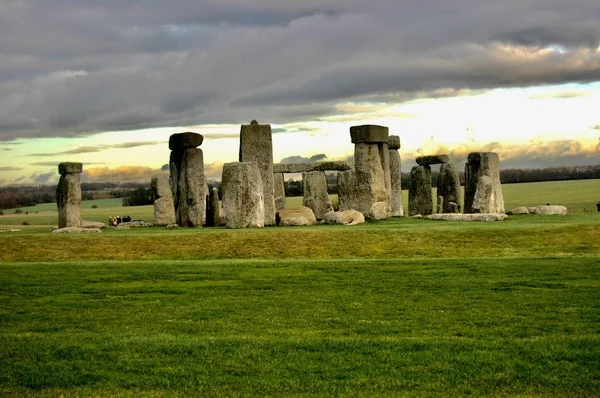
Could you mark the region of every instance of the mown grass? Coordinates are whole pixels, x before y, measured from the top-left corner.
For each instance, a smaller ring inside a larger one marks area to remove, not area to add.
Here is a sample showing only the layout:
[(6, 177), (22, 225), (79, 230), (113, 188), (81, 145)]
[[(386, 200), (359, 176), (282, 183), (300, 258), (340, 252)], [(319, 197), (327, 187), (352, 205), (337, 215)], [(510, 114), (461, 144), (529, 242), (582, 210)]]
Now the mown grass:
[(584, 257), (565, 259), (500, 259), (484, 258), (407, 260), (395, 259), (240, 261), (159, 261), (108, 263), (13, 263), (1, 265), (0, 345), (0, 390), (3, 394), (74, 395), (238, 396), (327, 395), (372, 396), (393, 395), (446, 396), (469, 395), (506, 395), (597, 396), (600, 392), (600, 294), (600, 271), (598, 258)]

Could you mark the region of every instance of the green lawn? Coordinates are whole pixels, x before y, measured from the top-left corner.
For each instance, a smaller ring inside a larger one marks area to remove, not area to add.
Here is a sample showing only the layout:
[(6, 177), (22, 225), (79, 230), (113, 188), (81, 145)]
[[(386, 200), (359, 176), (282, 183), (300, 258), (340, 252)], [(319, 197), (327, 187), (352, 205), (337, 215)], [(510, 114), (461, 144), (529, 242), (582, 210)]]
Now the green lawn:
[[(466, 223), (397, 218), (355, 226), (273, 227), (250, 230), (210, 228), (168, 230), (158, 227), (123, 230), (110, 228), (97, 235), (51, 235), (51, 224), (18, 228), (22, 231), (0, 233), (0, 396), (261, 396), (566, 396), (600, 396), (600, 212), (571, 211), (567, 216), (511, 216), (508, 221), (492, 223)], [(585, 185), (567, 189), (559, 184), (545, 191), (563, 195), (564, 204), (588, 203), (595, 191)], [(513, 194), (504, 186), (508, 204), (537, 204), (536, 195), (520, 185)], [(134, 209), (151, 215), (151, 207), (89, 209), (84, 205), (85, 219), (102, 218), (116, 209), (122, 215)]]

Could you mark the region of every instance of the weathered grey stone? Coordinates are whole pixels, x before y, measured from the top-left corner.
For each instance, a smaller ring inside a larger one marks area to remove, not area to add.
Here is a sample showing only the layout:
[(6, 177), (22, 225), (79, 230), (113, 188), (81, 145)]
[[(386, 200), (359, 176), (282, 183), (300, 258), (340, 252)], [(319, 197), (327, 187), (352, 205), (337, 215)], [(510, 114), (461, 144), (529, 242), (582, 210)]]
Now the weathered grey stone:
[(436, 213), (439, 214), (445, 213), (444, 212), (443, 208), (444, 206), (444, 197), (442, 196), (438, 196), (437, 200)]
[(354, 126), (350, 127), (351, 142), (354, 144), (365, 143), (369, 143), (371, 144), (376, 143), (388, 143), (389, 136), (389, 131), (388, 127), (376, 125), (362, 125), (358, 126)]
[(535, 210), (536, 207), (534, 206), (528, 206), (526, 207), (529, 213), (529, 214), (533, 214)]
[(278, 212), (286, 207), (286, 197), (285, 193), (284, 174), (282, 173), (274, 173), (274, 192), (276, 208)]
[(263, 187), (262, 180), (258, 165), (254, 162), (238, 162), (234, 163), (225, 163), (223, 167), (222, 180), (222, 189), (223, 195), (222, 200), (226, 228), (252, 228), (263, 227), (265, 218), (264, 213)]
[(176, 224), (170, 224), (165, 226), (167, 227), (165, 228), (170, 229), (176, 229), (180, 227)]
[(449, 163), (449, 156), (444, 154), (440, 155), (436, 155), (422, 156), (416, 158), (415, 160), (417, 164), (421, 166), (437, 164), (442, 164)]
[(51, 232), (54, 233), (101, 233), (101, 229), (99, 228), (94, 228), (72, 227), (64, 227), (62, 228), (55, 229)]
[(468, 154), (468, 161), (465, 167), (464, 208), (464, 213), (504, 213), (504, 203), (500, 178), (499, 159), (498, 154), (491, 152), (477, 152)]
[(410, 176), (409, 199), (409, 216), (413, 216), (418, 214), (423, 215), (429, 215), (433, 213), (433, 205), (431, 179), (431, 167), (426, 165), (427, 166), (414, 166), (411, 171)]
[(389, 214), (389, 204), (386, 200), (386, 202), (377, 202), (372, 205), (369, 211), (368, 218), (371, 220), (382, 220), (387, 218)]
[(326, 161), (324, 162), (319, 162), (313, 163), (314, 171), (342, 171), (351, 170), (352, 168), (348, 163), (340, 161)]
[(390, 153), (389, 148), (387, 143), (383, 143), (378, 145), (380, 152), (380, 156), (382, 165), (384, 172), (384, 179), (385, 185), (387, 192), (387, 201), (388, 206), (387, 211), (387, 216), (386, 218), (391, 216), (391, 201), (392, 193), (391, 176), (390, 157)]
[(431, 215), (424, 217), (431, 220), (454, 221), (476, 221), (485, 222), (502, 221), (508, 219), (507, 214), (491, 213), (460, 214), (444, 213), (446, 214), (439, 214)]
[(327, 224), (357, 225), (365, 222), (365, 217), (361, 212), (354, 210), (344, 210), (346, 211), (331, 212), (326, 214), (324, 220), (324, 221)]
[(451, 213), (460, 213), (460, 209), (458, 204), (454, 202), (449, 202), (450, 212)]
[(443, 197), (443, 203), (441, 211), (438, 210), (438, 213), (455, 213), (461, 211), (454, 211), (450, 204), (451, 203), (456, 203), (454, 204), (462, 203), (461, 197), (460, 182), (458, 173), (451, 163), (441, 164), (437, 180), (437, 194)]
[(81, 227), (81, 194), (80, 173), (67, 173), (61, 175), (58, 183), (56, 192), (58, 212), (58, 223), (59, 228), (72, 227)]
[(154, 225), (164, 226), (176, 223), (175, 211), (172, 193), (168, 175), (160, 175), (162, 176), (153, 177), (151, 181), (151, 187), (155, 199), (154, 202), (154, 216), (153, 221)]
[(273, 156), (272, 137), (271, 126), (267, 124), (263, 125), (259, 124), (254, 120), (248, 125), (241, 125), (239, 160), (241, 162), (255, 162), (259, 169), (262, 180), (264, 208), (263, 212), (264, 216), (264, 225), (276, 225), (276, 210), (274, 188)]
[(551, 205), (547, 205), (543, 206), (538, 206), (534, 208), (533, 214), (555, 215), (566, 215), (567, 213), (567, 208), (563, 206)]
[(123, 222), (117, 225), (116, 229), (126, 229), (142, 227), (150, 227), (153, 225), (150, 223), (148, 223), (142, 220), (134, 220), (130, 222)]
[(530, 214), (530, 213), (527, 207), (521, 206), (523, 207), (518, 207), (510, 210), (506, 212), (507, 214), (518, 215)]
[(169, 139), (169, 149), (178, 151), (188, 149), (199, 147), (202, 143), (204, 139), (202, 135), (197, 133), (191, 132), (180, 133), (172, 134)]
[(398, 145), (393, 147), (388, 144), (390, 161), (391, 194), (390, 198), (391, 216), (395, 217), (404, 216), (402, 199), (401, 176), (401, 158), (397, 149), (400, 147), (399, 137), (395, 136), (390, 136), (390, 142), (397, 140)]
[(207, 203), (206, 222), (206, 226), (217, 226), (221, 224), (220, 200), (219, 202), (218, 188), (210, 188), (209, 191), (209, 195)]
[(81, 163), (69, 162), (63, 162), (58, 165), (59, 174), (61, 175), (72, 174), (76, 174), (81, 173), (83, 169), (83, 164)]
[(89, 228), (104, 229), (106, 228), (106, 224), (102, 222), (99, 222), (82, 220), (81, 224), (81, 228)]
[(173, 198), (176, 221), (179, 226), (186, 227), (202, 227), (206, 209), (206, 183), (204, 171), (203, 153), (201, 149), (197, 148), (191, 148), (189, 149), (172, 151), (170, 158), (170, 182)]
[(303, 201), (304, 206), (312, 209), (317, 220), (322, 220), (325, 214), (333, 210), (332, 205), (329, 199), (327, 191), (327, 183), (325, 173), (321, 171), (314, 171), (312, 172), (307, 172), (302, 174), (303, 180), (303, 188), (304, 192)]
[(390, 135), (388, 138), (388, 148), (391, 150), (399, 150), (401, 147), (400, 137), (395, 135)]
[(279, 226), (309, 226), (317, 224), (317, 220), (314, 213), (311, 208), (305, 207), (299, 207), (301, 208), (287, 209), (283, 209), (278, 213), (279, 217)]
[(376, 144), (370, 144), (360, 143), (355, 145), (355, 171), (346, 171), (338, 173), (338, 185), (340, 210), (356, 210), (361, 212), (367, 218), (371, 207), (375, 202), (388, 202), (389, 198), (382, 161), (380, 154), (380, 145)]

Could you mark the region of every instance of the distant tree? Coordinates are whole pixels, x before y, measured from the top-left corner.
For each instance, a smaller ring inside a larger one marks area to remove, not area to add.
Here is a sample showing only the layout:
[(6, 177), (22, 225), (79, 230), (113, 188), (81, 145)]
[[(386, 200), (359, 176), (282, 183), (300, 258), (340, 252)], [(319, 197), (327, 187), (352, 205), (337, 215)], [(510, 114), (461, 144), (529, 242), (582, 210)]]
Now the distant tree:
[(153, 191), (149, 188), (145, 188), (141, 187), (133, 190), (129, 192), (128, 196), (123, 197), (122, 202), (123, 207), (131, 206), (141, 206), (153, 204)]
[(284, 182), (285, 191), (286, 197), (304, 196), (303, 195), (303, 184), (302, 180), (298, 181), (292, 180), (294, 179), (290, 179), (286, 182)]

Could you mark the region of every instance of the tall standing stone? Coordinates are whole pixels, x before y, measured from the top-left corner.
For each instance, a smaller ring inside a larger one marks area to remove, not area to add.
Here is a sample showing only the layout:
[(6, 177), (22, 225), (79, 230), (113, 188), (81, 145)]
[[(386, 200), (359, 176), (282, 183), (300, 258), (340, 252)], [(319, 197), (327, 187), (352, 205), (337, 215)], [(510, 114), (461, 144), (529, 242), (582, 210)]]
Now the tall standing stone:
[(402, 199), (401, 176), (401, 158), (398, 150), (401, 148), (399, 136), (393, 136), (393, 135), (389, 137), (388, 144), (390, 163), (390, 170), (391, 190), (390, 199), (391, 213), (392, 217), (404, 216)]
[(169, 146), (171, 150), (170, 161), (170, 180), (173, 197), (176, 221), (179, 226), (196, 227), (201, 227), (205, 218), (206, 204), (206, 181), (204, 171), (203, 151), (197, 147), (204, 141), (202, 135), (190, 132), (170, 135)]
[(443, 205), (441, 209), (438, 213), (453, 213), (455, 212), (450, 203), (461, 203), (460, 184), (459, 176), (453, 165), (449, 163), (441, 164), (437, 180), (437, 194), (443, 198)]
[(81, 227), (81, 202), (82, 198), (81, 193), (80, 175), (83, 167), (82, 163), (77, 163), (65, 162), (59, 164), (58, 169), (61, 176), (58, 183), (56, 192), (58, 212), (58, 220), (59, 228), (72, 227)]
[(264, 206), (262, 178), (258, 166), (255, 162), (235, 162), (224, 164), (222, 176), (222, 188), (223, 194), (222, 201), (226, 227), (231, 228), (255, 228), (264, 226)]
[[(383, 126), (368, 125), (350, 127), (351, 140), (355, 145), (354, 155), (355, 159), (354, 171), (347, 171), (338, 173), (338, 185), (340, 210), (358, 210), (366, 217), (370, 217), (374, 214), (381, 214), (381, 212), (371, 212), (373, 205), (379, 202), (385, 202), (389, 204), (389, 190), (391, 186), (389, 168), (388, 128)], [(387, 215), (391, 213), (388, 208)]]
[(216, 226), (220, 225), (221, 221), (220, 204), (219, 199), (218, 188), (209, 188), (209, 193), (207, 202), (206, 221), (206, 226)]
[(302, 174), (304, 195), (303, 200), (303, 206), (311, 208), (317, 220), (322, 220), (328, 212), (333, 211), (331, 203), (329, 200), (327, 189), (327, 184), (325, 172), (319, 171), (314, 171), (310, 172), (306, 172)]
[(497, 153), (489, 152), (475, 152), (469, 154), (465, 169), (464, 208), (464, 213), (505, 213), (502, 189), (500, 180), (499, 157)]
[(154, 197), (154, 225), (158, 225), (161, 226), (175, 224), (176, 221), (173, 198), (168, 175), (162, 175), (152, 178), (151, 185)]
[(278, 212), (285, 208), (286, 206), (285, 186), (284, 181), (284, 173), (274, 173), (274, 192), (276, 208), (277, 212)]
[(433, 214), (432, 186), (431, 185), (431, 169), (429, 165), (423, 166), (414, 166), (411, 171), (410, 176), (409, 201), (409, 216), (413, 216), (419, 214), (424, 216)]
[(276, 211), (274, 185), (272, 137), (271, 126), (267, 124), (261, 125), (254, 119), (250, 124), (241, 126), (239, 160), (241, 162), (256, 162), (260, 172), (264, 191), (263, 195), (264, 199), (264, 225), (276, 225)]

